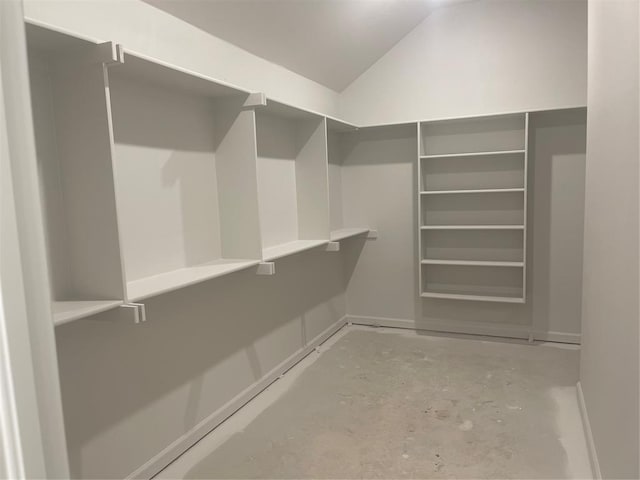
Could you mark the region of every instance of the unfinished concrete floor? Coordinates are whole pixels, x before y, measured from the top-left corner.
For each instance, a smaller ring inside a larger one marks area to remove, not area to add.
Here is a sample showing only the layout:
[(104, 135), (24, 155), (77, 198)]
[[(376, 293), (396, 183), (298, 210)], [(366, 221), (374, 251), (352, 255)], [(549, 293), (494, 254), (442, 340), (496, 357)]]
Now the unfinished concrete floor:
[(585, 478), (591, 475), (575, 392), (578, 370), (579, 351), (574, 347), (524, 344), (428, 336), (400, 330), (347, 327), (326, 344), (228, 420), (161, 473), (160, 478)]

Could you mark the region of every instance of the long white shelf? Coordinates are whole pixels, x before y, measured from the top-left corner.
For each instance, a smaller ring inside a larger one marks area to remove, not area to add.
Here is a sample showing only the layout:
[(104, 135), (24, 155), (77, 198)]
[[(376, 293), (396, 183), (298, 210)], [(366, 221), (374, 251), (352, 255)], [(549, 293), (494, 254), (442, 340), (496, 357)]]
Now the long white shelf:
[(421, 230), (524, 230), (524, 225), (429, 225), (427, 226), (420, 226)]
[(100, 301), (55, 301), (52, 305), (53, 319), (56, 326), (109, 310), (123, 304), (122, 300), (104, 300)]
[(235, 259), (222, 259), (207, 263), (183, 268), (129, 282), (127, 286), (128, 297), (130, 301), (137, 301), (182, 288), (191, 285), (228, 274), (258, 265), (261, 261), (257, 260)]
[(420, 156), (421, 159), (438, 158), (462, 157), (485, 156), (505, 155), (514, 154), (524, 154), (526, 150), (522, 149), (517, 150), (490, 151), (477, 152), (459, 153), (447, 154), (425, 155)]
[(494, 193), (514, 193), (523, 192), (526, 190), (523, 188), (503, 188), (501, 189), (471, 189), (449, 190), (428, 190), (419, 192), (422, 195), (431, 195), (454, 194)]
[(460, 260), (450, 260), (428, 259), (421, 260), (421, 264), (426, 265), (442, 265), (465, 266), (477, 266), (500, 267), (511, 267), (520, 268), (524, 267), (524, 262), (504, 261), (482, 261)]
[(298, 240), (263, 249), (263, 257), (264, 261), (271, 261), (321, 246), (326, 244), (330, 241), (326, 240)]
[(516, 303), (520, 304), (525, 303), (525, 299), (521, 297), (490, 296), (478, 295), (458, 294), (427, 292), (421, 293), (421, 297), (430, 298), (450, 299), (455, 300), (463, 300), (476, 301), (491, 302), (512, 303)]
[(338, 241), (352, 237), (368, 233), (371, 230), (368, 228), (345, 228), (341, 229), (335, 230), (330, 233), (330, 241)]

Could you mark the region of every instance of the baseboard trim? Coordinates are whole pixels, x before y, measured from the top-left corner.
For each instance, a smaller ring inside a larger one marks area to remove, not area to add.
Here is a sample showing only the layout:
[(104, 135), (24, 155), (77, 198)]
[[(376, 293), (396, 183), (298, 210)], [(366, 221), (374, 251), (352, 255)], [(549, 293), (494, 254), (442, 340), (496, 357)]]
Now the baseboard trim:
[(535, 340), (563, 343), (567, 343), (581, 345), (581, 334), (570, 333), (550, 331), (546, 332), (542, 332), (534, 331), (533, 336)]
[(579, 334), (556, 332), (532, 332), (527, 326), (509, 325), (496, 325), (480, 324), (454, 325), (443, 322), (417, 322), (413, 320), (369, 316), (347, 315), (347, 320), (351, 323), (358, 325), (375, 326), (437, 332), (444, 333), (466, 334), (507, 338), (528, 339), (531, 332), (535, 341), (536, 340), (565, 343), (580, 344), (581, 339)]
[(330, 338), (347, 324), (347, 316), (340, 320), (310, 341), (307, 345), (293, 354), (259, 380), (248, 387), (197, 425), (187, 433), (179, 438), (128, 476), (125, 479), (149, 479), (156, 475), (172, 462), (205, 436), (264, 390), (286, 372), (312, 352), (317, 347)]
[(586, 439), (593, 478), (597, 480), (602, 480), (602, 476), (600, 468), (592, 431), (584, 397), (584, 395), (580, 381), (578, 381), (576, 387), (579, 408)]

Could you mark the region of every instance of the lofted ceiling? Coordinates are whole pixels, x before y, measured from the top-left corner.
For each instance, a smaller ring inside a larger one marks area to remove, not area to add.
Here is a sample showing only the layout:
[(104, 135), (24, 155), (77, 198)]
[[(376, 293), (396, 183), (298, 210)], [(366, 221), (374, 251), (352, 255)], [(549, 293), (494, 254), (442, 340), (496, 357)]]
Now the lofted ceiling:
[(374, 63), (436, 8), (459, 0), (145, 0), (146, 2), (211, 34), (254, 54), (340, 92)]

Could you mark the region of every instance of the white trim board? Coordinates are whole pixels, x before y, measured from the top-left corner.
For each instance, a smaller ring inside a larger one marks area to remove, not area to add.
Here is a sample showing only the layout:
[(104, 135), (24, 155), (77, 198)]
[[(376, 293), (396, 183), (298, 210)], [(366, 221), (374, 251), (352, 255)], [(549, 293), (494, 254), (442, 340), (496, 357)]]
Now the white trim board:
[(559, 332), (540, 332), (532, 331), (528, 326), (518, 325), (498, 325), (478, 324), (452, 325), (445, 322), (432, 322), (428, 321), (420, 322), (414, 320), (352, 315), (347, 315), (347, 321), (352, 324), (359, 325), (374, 326), (449, 333), (499, 337), (507, 338), (528, 339), (530, 335), (536, 340), (563, 343), (580, 344), (582, 337), (578, 334)]
[(125, 478), (129, 479), (148, 479), (156, 475), (181, 455), (273, 383), (281, 376), (311, 353), (319, 346), (335, 334), (347, 324), (347, 317), (345, 316), (309, 342), (301, 349), (294, 353), (264, 376), (241, 392), (193, 428), (187, 433), (176, 440)]
[(597, 480), (602, 480), (602, 474), (600, 468), (592, 431), (589, 419), (581, 383), (582, 382), (578, 381), (576, 387), (579, 408), (587, 443), (589, 456), (593, 478)]

